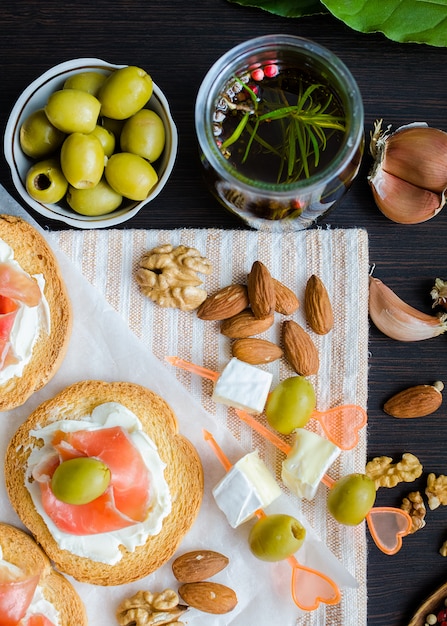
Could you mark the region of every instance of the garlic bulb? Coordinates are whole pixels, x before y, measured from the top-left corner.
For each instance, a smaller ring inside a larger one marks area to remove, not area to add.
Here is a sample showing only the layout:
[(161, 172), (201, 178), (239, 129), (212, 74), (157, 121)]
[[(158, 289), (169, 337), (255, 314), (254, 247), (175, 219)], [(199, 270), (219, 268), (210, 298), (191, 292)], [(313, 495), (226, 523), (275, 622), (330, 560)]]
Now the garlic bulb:
[(447, 310), (447, 281), (440, 278), (436, 278), (434, 285), (430, 293), (433, 301), (433, 308), (440, 307)]
[(391, 289), (378, 279), (370, 276), (369, 281), (369, 314), (372, 321), (379, 330), (390, 338), (401, 341), (418, 341), (428, 339), (439, 335), (447, 331), (447, 314), (436, 316), (426, 314), (416, 309), (399, 298)]
[(416, 123), (403, 126), (391, 134), (389, 126), (386, 131), (382, 131), (381, 120), (376, 122), (370, 145), (370, 152), (376, 161), (368, 178), (376, 204), (385, 216), (395, 222), (403, 224), (417, 224), (428, 220), (435, 216), (444, 206), (447, 187), (447, 133), (441, 130), (429, 127), (424, 123)]

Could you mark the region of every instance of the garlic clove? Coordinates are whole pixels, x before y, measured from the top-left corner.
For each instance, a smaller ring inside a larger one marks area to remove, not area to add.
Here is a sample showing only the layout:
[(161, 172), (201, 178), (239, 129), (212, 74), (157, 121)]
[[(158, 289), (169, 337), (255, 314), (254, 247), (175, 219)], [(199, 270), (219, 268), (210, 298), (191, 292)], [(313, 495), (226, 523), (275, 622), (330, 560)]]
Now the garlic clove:
[(413, 126), (399, 128), (385, 139), (381, 159), (381, 167), (386, 172), (424, 189), (437, 193), (442, 193), (447, 187), (447, 133), (437, 128)]
[(376, 327), (387, 336), (398, 341), (419, 341), (435, 337), (447, 331), (447, 315), (433, 316), (423, 313), (405, 302), (393, 291), (380, 280), (370, 276), (369, 281), (369, 315)]
[(416, 224), (429, 220), (441, 211), (445, 203), (444, 194), (438, 194), (414, 185), (378, 167), (368, 179), (377, 206), (387, 218), (397, 223), (406, 224)]

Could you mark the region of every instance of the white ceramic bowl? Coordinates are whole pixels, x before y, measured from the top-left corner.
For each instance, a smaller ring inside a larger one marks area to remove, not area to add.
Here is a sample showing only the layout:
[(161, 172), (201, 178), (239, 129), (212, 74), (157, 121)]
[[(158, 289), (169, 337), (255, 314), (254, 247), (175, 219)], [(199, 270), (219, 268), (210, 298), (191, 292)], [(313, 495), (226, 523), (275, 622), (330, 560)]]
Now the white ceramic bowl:
[(61, 88), (68, 77), (82, 71), (96, 71), (107, 74), (120, 67), (95, 58), (82, 58), (68, 61), (53, 67), (30, 84), (21, 95), (13, 108), (7, 123), (4, 140), (4, 150), (6, 159), (11, 169), (12, 177), (15, 187), (26, 203), (36, 211), (46, 217), (64, 222), (69, 225), (84, 229), (111, 227), (121, 223), (133, 217), (159, 194), (165, 185), (172, 171), (176, 157), (178, 144), (178, 136), (176, 127), (171, 115), (169, 105), (166, 98), (158, 86), (154, 82), (152, 96), (146, 106), (156, 112), (162, 118), (166, 133), (166, 141), (163, 153), (154, 166), (157, 171), (159, 180), (147, 198), (139, 202), (124, 200), (122, 206), (107, 215), (90, 217), (78, 214), (71, 209), (65, 201), (53, 204), (46, 204), (35, 200), (27, 193), (25, 184), (26, 174), (33, 161), (25, 155), (21, 149), (19, 139), (20, 127), (29, 114), (45, 105), (51, 93)]

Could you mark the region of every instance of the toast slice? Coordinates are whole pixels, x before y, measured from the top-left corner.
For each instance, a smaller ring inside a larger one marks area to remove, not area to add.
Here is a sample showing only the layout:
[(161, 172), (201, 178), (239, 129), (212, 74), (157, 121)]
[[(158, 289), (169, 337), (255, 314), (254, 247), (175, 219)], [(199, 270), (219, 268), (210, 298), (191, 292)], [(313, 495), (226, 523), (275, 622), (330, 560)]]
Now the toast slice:
[[(108, 382), (89, 380), (69, 386), (53, 398), (41, 404), (18, 429), (9, 444), (5, 459), (5, 482), (10, 501), (23, 523), (31, 532), (58, 569), (80, 581), (101, 585), (117, 585), (137, 580), (150, 574), (171, 558), (197, 516), (203, 496), (203, 471), (199, 455), (191, 442), (179, 433), (176, 417), (169, 405), (158, 395), (142, 386), (125, 382)], [(61, 550), (36, 508), (25, 484), (28, 457), (33, 447), (42, 443), (29, 432), (56, 420), (81, 420), (97, 406), (106, 402), (118, 402), (135, 414), (141, 422), (143, 429), (156, 445), (160, 458), (166, 465), (164, 476), (168, 484), (172, 502), (171, 512), (164, 518), (161, 530), (158, 534), (148, 537), (145, 543), (131, 551), (120, 545), (121, 558), (114, 566)]]
[(42, 572), (38, 584), (45, 599), (53, 605), (58, 613), (60, 626), (87, 626), (88, 622), (84, 605), (71, 583), (63, 576), (54, 570), (48, 558), (30, 535), (9, 524), (0, 523), (0, 545), (4, 560), (24, 570), (42, 568)]
[(49, 336), (43, 329), (33, 349), (32, 358), (26, 366), (22, 376), (14, 376), (0, 386), (0, 412), (9, 410), (21, 405), (36, 391), (43, 387), (54, 376), (62, 361), (68, 347), (72, 326), (72, 313), (70, 300), (56, 259), (52, 250), (42, 235), (26, 221), (18, 217), (9, 215), (0, 215), (0, 238), (13, 249), (15, 259), (24, 271), (31, 275), (42, 274), (45, 280), (44, 294), (49, 306), (51, 327)]

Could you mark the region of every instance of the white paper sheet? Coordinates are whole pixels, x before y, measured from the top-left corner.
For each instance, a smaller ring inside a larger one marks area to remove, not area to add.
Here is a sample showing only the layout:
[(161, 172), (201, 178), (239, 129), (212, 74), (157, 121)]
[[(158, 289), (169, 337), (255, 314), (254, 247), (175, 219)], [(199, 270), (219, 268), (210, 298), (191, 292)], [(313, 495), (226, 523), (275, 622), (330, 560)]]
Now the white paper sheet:
[[(36, 406), (78, 380), (97, 379), (108, 381), (122, 380), (144, 385), (160, 395), (170, 404), (177, 415), (181, 432), (194, 443), (201, 457), (205, 475), (205, 487), (203, 503), (198, 517), (179, 549), (177, 555), (192, 549), (213, 549), (226, 554), (230, 560), (228, 567), (212, 579), (235, 589), (239, 601), (235, 610), (225, 615), (215, 616), (190, 609), (182, 620), (190, 626), (246, 626), (250, 624), (291, 626), (299, 622), (303, 614), (294, 604), (290, 592), (291, 569), (286, 561), (273, 564), (259, 561), (250, 553), (247, 544), (249, 523), (233, 531), (213, 500), (211, 489), (223, 475), (224, 470), (203, 438), (202, 429), (208, 429), (233, 463), (246, 453), (231, 435), (196, 402), (166, 367), (148, 351), (106, 301), (84, 278), (67, 257), (55, 249), (71, 297), (74, 314), (73, 333), (68, 351), (60, 370), (48, 385), (29, 399), (24, 406), (0, 415), (0, 453), (3, 458), (10, 437)], [(160, 591), (166, 587), (177, 588), (170, 561), (150, 576), (137, 582), (116, 587), (101, 587), (72, 581), (86, 606), (90, 625), (111, 626), (116, 623), (115, 612), (120, 601), (141, 589)], [(300, 562), (323, 572), (343, 588), (356, 588), (357, 582), (331, 553), (305, 520), (301, 519), (307, 530), (305, 545), (296, 555)], [(0, 187), (0, 212), (21, 216), (44, 233), (30, 216)], [(2, 473), (0, 488), (0, 520), (24, 528), (8, 501)], [(268, 512), (284, 512), (296, 515), (292, 500), (284, 493), (270, 508)], [(316, 610), (313, 623), (323, 625)]]

